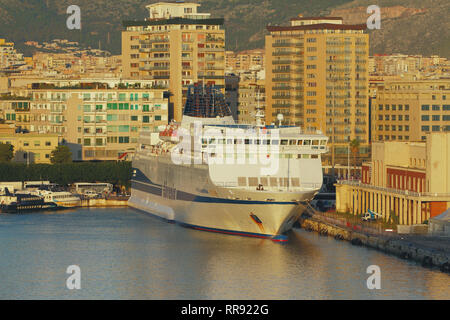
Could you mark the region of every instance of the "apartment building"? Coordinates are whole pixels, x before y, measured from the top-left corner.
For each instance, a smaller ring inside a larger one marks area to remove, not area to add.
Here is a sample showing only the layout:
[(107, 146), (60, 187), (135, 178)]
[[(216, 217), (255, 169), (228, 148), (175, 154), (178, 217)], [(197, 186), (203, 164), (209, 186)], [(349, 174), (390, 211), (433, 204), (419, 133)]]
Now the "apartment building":
[(269, 123), (276, 121), (278, 115), (282, 114), (284, 118), (283, 123), (300, 126), (309, 131), (320, 130), (330, 137), (330, 153), (323, 157), (323, 164), (326, 168), (347, 164), (348, 144), (355, 139), (360, 140), (359, 161), (369, 157), (368, 59), (369, 47), (369, 36), (364, 31), (367, 25), (352, 25), (344, 24), (342, 18), (334, 17), (304, 17), (300, 15), (290, 20), (290, 26), (267, 26), (270, 35), (266, 35), (266, 118)]
[(17, 53), (17, 52), (14, 47), (14, 43), (10, 42), (6, 42), (6, 40), (4, 39), (0, 39), (0, 69), (4, 69), (16, 66), (17, 65), (24, 64), (23, 54)]
[(255, 124), (258, 116), (262, 122), (265, 122), (265, 82), (261, 80), (254, 81), (250, 80), (241, 81), (239, 82), (238, 99), (238, 119), (239, 123), (248, 124)]
[(265, 66), (265, 54), (264, 49), (255, 49), (251, 50), (247, 50), (236, 53), (232, 51), (226, 51), (225, 62), (227, 72), (232, 73), (239, 74), (251, 71), (256, 71), (263, 70)]
[(439, 80), (401, 81), (397, 80), (387, 81), (377, 86), (376, 91), (376, 96), (372, 104), (372, 132), (373, 141), (425, 141), (427, 132), (435, 132), (450, 131), (450, 79), (442, 79)]
[(36, 84), (35, 88), (27, 90), (28, 101), (8, 100), (0, 101), (1, 108), (0, 113), (7, 123), (13, 123), (33, 133), (46, 134), (55, 134), (63, 138), (65, 143), (71, 148), (74, 160), (117, 160), (133, 154), (136, 146), (140, 130), (157, 130), (168, 123), (168, 100), (163, 89), (143, 89), (139, 88), (129, 89), (112, 89), (107, 86), (98, 84), (82, 88), (46, 88), (46, 84)]
[(336, 187), (336, 207), (338, 212), (349, 212), (355, 214), (365, 213), (369, 209), (382, 215), (383, 219), (403, 225), (420, 224), (446, 211), (450, 206), (450, 133), (427, 133), (425, 141), (421, 142), (404, 142), (395, 141), (373, 143), (372, 157), (371, 161), (363, 164), (361, 181), (340, 181)]
[(152, 79), (157, 85), (169, 89), (171, 93), (171, 107), (170, 118), (181, 121), (187, 90), (187, 86), (199, 82), (216, 85), (224, 91), (225, 83), (224, 77), (225, 63), (225, 32), (223, 28), (224, 18), (217, 19), (211, 18), (209, 13), (201, 13), (197, 12), (199, 4), (179, 2), (161, 2), (146, 6), (150, 16), (144, 21), (123, 21), (124, 29), (122, 33), (122, 52), (123, 74), (125, 78)]

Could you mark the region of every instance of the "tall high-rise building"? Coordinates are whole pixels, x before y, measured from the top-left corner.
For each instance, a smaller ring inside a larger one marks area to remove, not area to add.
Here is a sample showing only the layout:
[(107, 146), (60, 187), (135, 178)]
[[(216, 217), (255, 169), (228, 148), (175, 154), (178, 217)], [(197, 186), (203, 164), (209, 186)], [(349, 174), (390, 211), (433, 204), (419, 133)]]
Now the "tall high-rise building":
[(224, 18), (212, 19), (209, 13), (197, 13), (200, 4), (179, 2), (160, 2), (147, 6), (150, 16), (144, 21), (125, 21), (122, 36), (122, 52), (123, 74), (125, 78), (151, 79), (155, 81), (155, 85), (168, 88), (171, 93), (171, 108), (170, 117), (177, 121), (181, 120), (184, 103), (188, 85), (199, 82), (216, 85), (224, 91), (225, 82), (224, 78), (225, 62), (225, 32), (223, 28)]
[(282, 113), (284, 117), (283, 123), (302, 126), (306, 130), (321, 130), (330, 137), (330, 153), (323, 157), (325, 167), (348, 164), (349, 143), (355, 139), (360, 141), (359, 162), (369, 155), (368, 136), (369, 132), (368, 85), (368, 69), (369, 37), (364, 31), (367, 25), (353, 25), (343, 24), (342, 18), (332, 17), (304, 17), (300, 15), (290, 20), (291, 26), (267, 26), (270, 35), (266, 35), (266, 118), (268, 123), (277, 122), (277, 116)]

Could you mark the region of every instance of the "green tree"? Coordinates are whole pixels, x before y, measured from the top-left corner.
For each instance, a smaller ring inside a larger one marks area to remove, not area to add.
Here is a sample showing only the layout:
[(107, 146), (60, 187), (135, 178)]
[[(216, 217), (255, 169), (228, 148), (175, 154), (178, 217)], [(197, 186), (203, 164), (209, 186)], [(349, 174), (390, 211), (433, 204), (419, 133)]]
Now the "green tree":
[(10, 144), (6, 144), (0, 143), (0, 162), (10, 162), (12, 158), (13, 160), (14, 154), (14, 147)]
[(51, 156), (50, 160), (52, 164), (56, 164), (71, 163), (72, 161), (72, 154), (70, 150), (67, 146), (61, 145), (59, 146), (58, 146), (51, 152)]
[(350, 143), (350, 146), (351, 152), (353, 156), (353, 165), (356, 169), (356, 158), (359, 153), (360, 143), (359, 139), (355, 138), (357, 139), (353, 139)]

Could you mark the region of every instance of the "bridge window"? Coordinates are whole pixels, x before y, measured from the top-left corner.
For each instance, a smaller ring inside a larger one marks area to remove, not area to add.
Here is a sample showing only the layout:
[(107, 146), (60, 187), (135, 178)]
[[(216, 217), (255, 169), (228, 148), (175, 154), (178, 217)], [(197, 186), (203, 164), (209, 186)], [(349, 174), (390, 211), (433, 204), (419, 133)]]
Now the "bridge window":
[(299, 178), (291, 178), (291, 185), (294, 187), (299, 187), (300, 185), (300, 183)]
[(312, 140), (312, 145), (319, 145), (319, 140)]
[(303, 140), (298, 140), (298, 145), (303, 145)]
[(311, 140), (304, 140), (304, 145), (311, 145)]
[(246, 177), (238, 177), (238, 186), (244, 187), (242, 186), (247, 186), (247, 184)]
[(278, 185), (278, 179), (275, 177), (270, 177), (270, 186), (275, 187), (279, 186)]
[(288, 140), (281, 140), (281, 145), (288, 145)]
[(258, 186), (258, 178), (254, 177), (250, 177), (248, 178), (249, 184), (249, 186)]
[(272, 145), (278, 145), (279, 144), (279, 140), (272, 140)]
[(296, 145), (297, 141), (298, 140), (290, 140), (289, 143), (289, 145)]
[(261, 177), (260, 180), (260, 184), (262, 184), (264, 186), (268, 186), (268, 178), (264, 177)]

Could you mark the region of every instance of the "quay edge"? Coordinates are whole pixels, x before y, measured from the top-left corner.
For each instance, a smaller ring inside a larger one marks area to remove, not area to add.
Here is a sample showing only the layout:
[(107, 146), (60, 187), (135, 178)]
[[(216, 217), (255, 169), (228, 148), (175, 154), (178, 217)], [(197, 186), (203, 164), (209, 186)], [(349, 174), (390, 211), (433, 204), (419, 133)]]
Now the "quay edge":
[(314, 231), (324, 236), (331, 236), (338, 240), (345, 240), (350, 242), (354, 245), (361, 245), (394, 255), (403, 259), (415, 261), (420, 263), (425, 267), (437, 267), (443, 272), (450, 273), (450, 253), (426, 248), (421, 248), (409, 241), (400, 239), (388, 238), (365, 234), (357, 231), (352, 231), (311, 218), (305, 217), (300, 217), (298, 221), (300, 227), (308, 231)]

